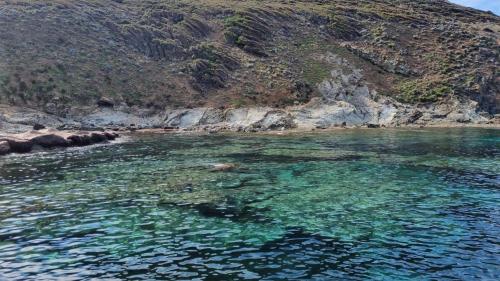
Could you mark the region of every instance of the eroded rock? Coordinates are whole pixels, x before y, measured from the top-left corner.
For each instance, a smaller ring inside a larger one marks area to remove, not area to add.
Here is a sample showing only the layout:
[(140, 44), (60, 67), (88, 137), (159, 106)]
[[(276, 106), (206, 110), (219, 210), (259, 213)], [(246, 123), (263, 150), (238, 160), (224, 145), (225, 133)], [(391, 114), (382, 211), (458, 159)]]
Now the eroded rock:
[(46, 128), (46, 126), (36, 123), (38, 124), (34, 124), (33, 126), (33, 130), (41, 130)]
[(0, 155), (5, 155), (11, 152), (11, 148), (10, 147), (9, 142), (5, 141), (0, 141)]
[(103, 97), (104, 98), (99, 99), (97, 103), (98, 106), (101, 107), (106, 107), (110, 108), (114, 107), (114, 103), (111, 99)]
[(91, 133), (90, 136), (91, 141), (94, 143), (98, 143), (103, 142), (108, 140), (108, 139), (104, 133)]
[(10, 152), (19, 153), (27, 153), (31, 151), (33, 147), (33, 142), (30, 140), (21, 140), (9, 139), (7, 141), (10, 147)]
[(53, 134), (46, 134), (48, 135), (43, 135), (32, 138), (31, 140), (34, 144), (42, 146), (44, 148), (62, 147), (66, 147), (69, 146), (69, 142), (63, 137), (59, 135)]
[(20, 134), (12, 135), (8, 135), (4, 138), (0, 138), (0, 155), (4, 155), (10, 153), (29, 153), (33, 148), (35, 146), (43, 148), (52, 148), (61, 147), (61, 148), (73, 146), (85, 146), (93, 144), (105, 142), (116, 139), (119, 135), (113, 132), (73, 132), (59, 131), (52, 129), (45, 129), (47, 130), (36, 131), (32, 131)]

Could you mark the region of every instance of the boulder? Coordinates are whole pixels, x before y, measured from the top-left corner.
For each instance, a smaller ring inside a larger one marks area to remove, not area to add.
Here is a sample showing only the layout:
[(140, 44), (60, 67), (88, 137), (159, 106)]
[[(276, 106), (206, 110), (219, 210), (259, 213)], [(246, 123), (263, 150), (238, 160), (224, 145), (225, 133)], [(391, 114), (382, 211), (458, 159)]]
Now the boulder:
[(33, 125), (33, 130), (37, 130), (35, 131), (41, 130), (46, 128), (44, 125), (37, 123)]
[(100, 107), (106, 107), (111, 108), (109, 107), (114, 107), (114, 103), (111, 99), (103, 97), (104, 98), (102, 98), (97, 101), (97, 105)]
[(92, 141), (90, 136), (88, 135), (72, 135), (68, 137), (67, 138), (71, 146), (87, 146), (92, 144)]
[(118, 136), (118, 134), (110, 132), (104, 132), (104, 136), (109, 140), (115, 140)]
[(252, 127), (262, 130), (281, 130), (295, 128), (296, 125), (292, 116), (288, 113), (284, 111), (278, 110), (269, 111), (262, 120), (252, 125)]
[(366, 127), (371, 128), (380, 128), (380, 125), (378, 124), (370, 124), (372, 123), (366, 125), (368, 126)]
[(167, 131), (179, 130), (178, 129), (180, 128), (176, 126), (165, 126), (163, 129)]
[(83, 146), (90, 145), (93, 143), (91, 137), (88, 135), (83, 135), (82, 137), (81, 135), (82, 144)]
[(90, 138), (93, 143), (98, 143), (103, 142), (108, 140), (108, 139), (104, 133), (91, 133)]
[[(412, 124), (416, 122), (421, 118), (422, 118), (424, 114), (420, 111), (416, 110), (409, 116), (406, 122), (408, 124)], [(446, 117), (446, 115), (443, 116)]]
[(11, 152), (11, 149), (9, 143), (6, 141), (0, 141), (0, 155), (5, 155)]
[(83, 142), (82, 137), (77, 135), (72, 135), (68, 137), (67, 136), (67, 140), (71, 146), (82, 146)]
[(11, 152), (20, 153), (27, 153), (31, 151), (33, 147), (33, 142), (30, 140), (19, 140), (9, 139), (7, 141), (10, 147)]
[(31, 140), (34, 144), (39, 145), (45, 148), (61, 147), (65, 147), (69, 146), (69, 142), (63, 137), (55, 134), (46, 134), (48, 135), (43, 135), (35, 137)]

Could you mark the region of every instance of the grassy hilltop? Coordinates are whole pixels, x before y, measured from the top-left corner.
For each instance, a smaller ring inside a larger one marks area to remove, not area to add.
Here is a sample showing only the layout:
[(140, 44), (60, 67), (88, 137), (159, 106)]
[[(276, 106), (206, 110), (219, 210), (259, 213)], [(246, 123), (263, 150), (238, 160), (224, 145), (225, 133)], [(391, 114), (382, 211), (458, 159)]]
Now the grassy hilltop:
[(319, 95), (316, 85), (331, 75), (331, 71), (339, 65), (327, 60), (332, 54), (362, 71), (367, 84), (378, 92), (405, 103), (445, 103), (452, 97), (477, 101), (482, 111), (497, 113), (500, 102), (499, 54), (500, 50), (500, 16), (454, 5), (445, 1), (401, 0), (397, 1), (381, 0), (238, 1), (234, 0), (56, 0), (50, 1), (0, 0), (0, 103), (29, 107), (63, 115), (67, 109), (96, 104), (100, 99), (105, 98), (116, 104), (160, 110), (166, 107), (196, 107), (200, 106), (231, 107), (266, 105), (281, 107), (308, 102), (312, 97)]

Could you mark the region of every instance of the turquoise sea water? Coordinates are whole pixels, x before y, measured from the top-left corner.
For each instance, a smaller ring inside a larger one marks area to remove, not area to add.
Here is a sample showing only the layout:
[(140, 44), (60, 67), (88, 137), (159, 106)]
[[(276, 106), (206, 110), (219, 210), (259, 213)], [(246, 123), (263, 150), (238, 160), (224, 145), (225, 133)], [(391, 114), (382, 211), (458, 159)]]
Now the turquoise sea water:
[[(494, 280), (500, 280), (500, 130), (474, 129), (424, 129), (420, 130), (343, 130), (321, 133), (282, 135), (146, 135), (118, 144), (25, 155), (12, 155), (0, 158), (0, 280)], [(232, 163), (238, 166), (229, 172), (212, 172), (211, 166), (217, 163)]]

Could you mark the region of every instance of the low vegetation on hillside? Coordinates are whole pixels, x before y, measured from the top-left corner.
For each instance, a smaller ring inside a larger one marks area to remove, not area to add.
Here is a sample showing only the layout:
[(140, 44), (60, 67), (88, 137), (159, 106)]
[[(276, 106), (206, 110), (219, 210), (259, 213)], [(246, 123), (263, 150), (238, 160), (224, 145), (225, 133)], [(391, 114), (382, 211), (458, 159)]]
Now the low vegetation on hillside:
[(333, 64), (317, 57), (332, 53), (360, 69), (371, 88), (405, 103), (423, 103), (446, 102), (450, 97), (469, 98), (478, 102), (483, 111), (494, 113), (498, 110), (500, 86), (499, 69), (500, 18), (491, 13), (456, 6), (445, 1), (334, 0), (259, 1), (213, 0), (200, 1), (190, 0), (56, 0), (52, 1), (0, 0), (0, 103), (38, 108), (50, 113), (63, 114), (68, 108), (95, 104), (104, 97), (116, 104), (158, 110), (168, 107), (212, 106), (217, 107), (264, 105), (279, 107), (305, 103), (318, 94), (317, 84), (331, 75)]

